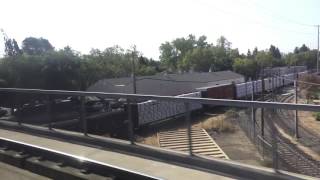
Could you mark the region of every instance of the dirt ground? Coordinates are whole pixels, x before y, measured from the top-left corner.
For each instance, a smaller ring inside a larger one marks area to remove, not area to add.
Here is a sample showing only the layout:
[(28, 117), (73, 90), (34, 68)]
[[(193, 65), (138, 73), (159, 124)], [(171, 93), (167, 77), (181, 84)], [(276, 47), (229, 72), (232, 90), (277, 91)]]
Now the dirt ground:
[[(227, 120), (226, 116), (228, 116), (227, 110), (222, 108), (214, 110), (208, 113), (208, 112), (192, 116), (192, 125), (206, 129), (208, 133), (216, 142), (229, 157), (232, 160), (242, 163), (251, 165), (264, 166), (269, 166), (269, 164), (263, 161), (261, 156), (258, 152), (254, 144), (247, 137), (245, 133), (238, 124)], [(146, 144), (155, 146), (159, 146), (157, 132), (169, 130), (174, 130), (184, 128), (186, 127), (186, 125), (183, 118), (169, 121), (153, 126), (151, 126), (140, 131), (137, 137), (137, 141)]]
[[(246, 135), (244, 131), (242, 130), (238, 124), (233, 122), (232, 124), (233, 126), (233, 131), (224, 131), (226, 132), (217, 131), (212, 129), (207, 131), (209, 134), (229, 157), (232, 160), (242, 163), (246, 164), (259, 166), (263, 166), (267, 164), (262, 161), (262, 157), (258, 152), (255, 146)], [(217, 119), (221, 118), (225, 118), (217, 116)]]

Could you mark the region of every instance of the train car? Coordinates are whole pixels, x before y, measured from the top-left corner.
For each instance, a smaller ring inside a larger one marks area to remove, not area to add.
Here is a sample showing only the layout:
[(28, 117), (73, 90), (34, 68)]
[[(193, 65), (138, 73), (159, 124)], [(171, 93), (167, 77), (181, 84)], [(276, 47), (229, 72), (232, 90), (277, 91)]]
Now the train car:
[(254, 91), (255, 93), (259, 93), (262, 92), (262, 80), (257, 80), (256, 82), (255, 80), (254, 88), (255, 86)]
[(235, 97), (235, 88), (234, 84), (222, 84), (224, 85), (219, 85), (208, 87), (196, 89), (202, 91), (202, 97), (208, 98), (219, 99), (234, 99)]
[[(138, 126), (141, 126), (155, 122), (167, 119), (175, 116), (180, 115), (186, 112), (184, 103), (179, 103), (167, 101), (162, 101), (150, 100), (148, 101), (142, 102), (137, 104), (138, 120)], [(195, 92), (193, 93), (183, 94), (175, 97), (201, 97), (201, 92)], [(202, 104), (196, 103), (191, 103), (190, 106), (190, 110), (192, 111), (197, 110), (202, 108)]]
[[(263, 79), (264, 83), (264, 89), (262, 89), (262, 80), (253, 81), (236, 84), (233, 83), (229, 84), (218, 85), (200, 88), (196, 89), (197, 92), (181, 95), (176, 97), (199, 97), (219, 99), (242, 99), (246, 97), (250, 97), (252, 94), (252, 92), (256, 93), (260, 93), (263, 91), (268, 91), (288, 85), (292, 84), (295, 77), (295, 73), (291, 73), (275, 77), (271, 77)], [(157, 101), (151, 100), (149, 101), (141, 102), (137, 104), (137, 112), (138, 126), (142, 126), (154, 122), (159, 121), (180, 115), (185, 113), (185, 107), (183, 103), (179, 103), (163, 101)], [(202, 104), (193, 103), (189, 105), (192, 111), (201, 109), (203, 108)], [(296, 68), (296, 71), (303, 71), (298, 73), (301, 76), (307, 74), (303, 67), (299, 68)], [(294, 71), (290, 68), (283, 68), (283, 72), (291, 72)], [(254, 86), (254, 91), (252, 90)]]
[(248, 83), (239, 83), (241, 84), (237, 84), (235, 85), (236, 93), (236, 99), (240, 99), (247, 96), (248, 95), (247, 84)]

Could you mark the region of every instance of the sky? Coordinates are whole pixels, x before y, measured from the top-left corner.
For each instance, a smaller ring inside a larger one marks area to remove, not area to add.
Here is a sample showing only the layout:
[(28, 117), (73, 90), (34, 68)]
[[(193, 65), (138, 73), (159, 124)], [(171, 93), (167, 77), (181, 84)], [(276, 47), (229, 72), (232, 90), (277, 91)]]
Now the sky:
[[(320, 0), (314, 0), (27, 0), (0, 0), (0, 27), (5, 31), (9, 38), (15, 38), (20, 45), (25, 37), (42, 37), (48, 39), (55, 48), (59, 49), (69, 45), (74, 49), (84, 54), (88, 53), (92, 48), (104, 49), (115, 45), (119, 45), (124, 48), (129, 48), (133, 45), (147, 57), (159, 60), (159, 46), (163, 43), (179, 37), (186, 37), (190, 34), (197, 36), (206, 35), (209, 42), (216, 43), (216, 39), (223, 35), (231, 42), (233, 48), (238, 48), (241, 53), (246, 53), (248, 49), (252, 49), (256, 46), (260, 49), (267, 49), (272, 44), (277, 46), (283, 52), (293, 51), (294, 47), (304, 44), (313, 49), (317, 48), (317, 29), (313, 25), (320, 24)], [(0, 35), (0, 56), (3, 56), (4, 49), (2, 37)]]

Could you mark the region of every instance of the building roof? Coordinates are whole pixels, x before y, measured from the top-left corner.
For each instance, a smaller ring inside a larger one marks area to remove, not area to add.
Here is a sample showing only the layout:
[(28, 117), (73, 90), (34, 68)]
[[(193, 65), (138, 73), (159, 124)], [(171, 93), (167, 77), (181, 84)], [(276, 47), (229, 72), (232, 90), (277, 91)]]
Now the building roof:
[[(200, 73), (196, 72), (194, 73), (172, 74), (159, 74), (152, 76), (142, 76), (136, 77), (136, 88), (138, 94), (163, 95), (171, 96), (189, 93), (194, 92), (198, 88), (209, 86), (215, 83), (219, 84), (229, 82), (235, 79), (243, 78), (243, 76), (239, 74), (235, 73), (231, 71), (221, 71), (219, 72), (212, 72)], [(133, 85), (131, 77), (126, 77), (124, 78), (120, 78), (106, 79), (100, 80), (96, 83), (90, 87), (89, 87), (87, 91), (101, 92), (118, 93), (133, 93)]]

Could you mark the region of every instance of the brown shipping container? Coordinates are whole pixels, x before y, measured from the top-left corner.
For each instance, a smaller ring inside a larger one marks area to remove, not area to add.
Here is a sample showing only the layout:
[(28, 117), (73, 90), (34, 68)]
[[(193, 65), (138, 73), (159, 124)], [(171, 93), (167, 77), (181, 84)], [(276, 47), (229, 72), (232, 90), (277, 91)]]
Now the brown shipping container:
[(207, 93), (206, 94), (208, 98), (221, 99), (234, 99), (235, 91), (234, 85), (233, 84), (229, 84), (227, 85), (223, 85), (212, 87), (207, 89)]

